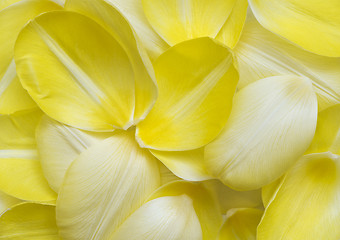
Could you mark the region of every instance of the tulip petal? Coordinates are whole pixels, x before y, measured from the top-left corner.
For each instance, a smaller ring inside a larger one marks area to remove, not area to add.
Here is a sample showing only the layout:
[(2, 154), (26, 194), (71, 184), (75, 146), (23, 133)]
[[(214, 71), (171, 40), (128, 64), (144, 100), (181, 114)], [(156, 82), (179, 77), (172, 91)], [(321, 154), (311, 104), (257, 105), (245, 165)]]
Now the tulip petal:
[(239, 40), (240, 37), (245, 23), (247, 14), (248, 2), (247, 0), (236, 0), (235, 4), (230, 15), (225, 23), (216, 37), (216, 39), (220, 41), (230, 48), (233, 49)]
[(213, 175), (217, 177), (225, 184), (237, 190), (247, 190), (256, 189), (268, 184), (281, 176), (305, 152), (313, 138), (317, 119), (317, 102), (310, 80), (293, 76), (279, 76), (262, 79), (242, 89), (236, 94), (231, 115), (226, 126), (221, 134), (211, 143), (205, 147), (206, 164)]
[(227, 213), (227, 217), (226, 221), (222, 227), (220, 233), (219, 240), (256, 240), (256, 229), (261, 219), (263, 212), (262, 210), (249, 208), (245, 208), (241, 209), (232, 209)]
[(173, 150), (189, 150), (201, 147), (208, 143), (216, 137), (224, 126), (230, 113), (232, 101), (238, 80), (238, 75), (232, 64), (232, 57), (229, 51), (208, 38), (200, 38), (181, 43), (171, 48), (157, 59), (154, 66), (159, 88), (159, 96), (155, 105), (145, 119), (137, 126), (136, 137), (141, 146), (153, 149), (170, 151)]
[(61, 7), (51, 1), (43, 0), (24, 0), (20, 1), (16, 0), (6, 1), (2, 0), (0, 4), (0, 30), (1, 34), (0, 41), (0, 63), (1, 61), (0, 70), (0, 114), (11, 114), (18, 111), (35, 108), (36, 105), (27, 93), (22, 87), (18, 79), (13, 58), (14, 45), (18, 35), (23, 26), (31, 19), (44, 12), (61, 9)]
[(57, 205), (57, 223), (59, 227), (61, 236), (66, 239), (111, 239), (113, 233), (116, 229), (130, 214), (141, 206), (146, 201), (149, 196), (160, 184), (160, 175), (157, 161), (147, 150), (139, 148), (134, 139), (133, 132), (120, 131), (116, 131), (113, 136), (94, 145), (81, 153), (79, 157), (73, 161), (66, 174), (58, 196)]
[(300, 76), (304, 76), (308, 78), (312, 81), (315, 91), (318, 97), (319, 111), (335, 104), (340, 103), (340, 58), (332, 58), (320, 56), (303, 50), (265, 29), (250, 15), (247, 20), (240, 40), (235, 48), (236, 64), (240, 74), (240, 83), (238, 87), (242, 88), (250, 83), (266, 77), (290, 74)]
[(115, 128), (126, 128), (133, 124), (134, 104), (134, 77), (132, 68), (128, 57), (117, 41), (104, 29), (91, 19), (77, 13), (62, 11), (55, 11), (41, 15), (29, 23), (21, 32), (15, 45), (15, 57), (18, 74), (24, 87), (45, 113), (58, 121), (87, 130), (104, 131), (111, 131)]
[(162, 185), (175, 181), (182, 180), (179, 178), (170, 171), (162, 162), (157, 162), (159, 163), (159, 167), (161, 180), (161, 185)]
[(38, 126), (36, 133), (37, 143), (40, 160), (44, 174), (49, 184), (54, 191), (58, 192), (61, 185), (67, 169), (70, 165), (80, 154), (91, 146), (113, 135), (110, 133), (100, 133), (83, 131), (60, 123), (49, 118), (45, 115)]
[(258, 21), (267, 29), (289, 40), (305, 49), (314, 53), (331, 57), (340, 57), (340, 31), (339, 33), (340, 23), (339, 13), (340, 11), (340, 2), (337, 0), (328, 0), (326, 4), (318, 0), (250, 0), (249, 3)]
[(6, 194), (0, 191), (0, 217), (3, 213), (3, 212), (15, 205), (20, 203), (22, 201), (16, 198)]
[(156, 198), (148, 202), (132, 214), (122, 225), (117, 231), (112, 239), (119, 240), (155, 239), (170, 240), (174, 239), (197, 240), (202, 240), (202, 232), (200, 223), (194, 208), (192, 199), (185, 194), (178, 196), (172, 196)]
[(202, 37), (210, 37), (214, 38), (218, 33), (227, 19), (235, 4), (236, 0), (188, 0), (184, 1), (162, 0), (142, 0), (144, 12), (151, 25), (160, 36), (171, 46), (186, 40)]
[(44, 205), (33, 203), (23, 203), (17, 205), (3, 214), (0, 219), (0, 239), (17, 240), (62, 240), (58, 235), (58, 231), (55, 220), (55, 206)]
[(267, 208), (258, 229), (258, 240), (287, 239), (338, 239), (340, 235), (340, 209), (339, 205), (340, 193), (340, 156), (327, 152), (318, 154), (309, 154), (300, 159), (296, 164), (286, 175), (281, 186), (276, 195)]
[(282, 177), (278, 179), (267, 185), (262, 188), (262, 199), (264, 207), (267, 207), (270, 202), (274, 199), (283, 181), (284, 177)]
[[(148, 56), (139, 40), (135, 35), (129, 24), (119, 12), (106, 1), (102, 0), (68, 0), (65, 7), (67, 10), (79, 12), (93, 19), (103, 27), (119, 42), (126, 52), (128, 56), (134, 71), (135, 91), (135, 108), (134, 117), (136, 123), (141, 119), (144, 119), (156, 100), (157, 96), (157, 90), (153, 67)], [(129, 1), (125, 0), (121, 2), (127, 3)]]

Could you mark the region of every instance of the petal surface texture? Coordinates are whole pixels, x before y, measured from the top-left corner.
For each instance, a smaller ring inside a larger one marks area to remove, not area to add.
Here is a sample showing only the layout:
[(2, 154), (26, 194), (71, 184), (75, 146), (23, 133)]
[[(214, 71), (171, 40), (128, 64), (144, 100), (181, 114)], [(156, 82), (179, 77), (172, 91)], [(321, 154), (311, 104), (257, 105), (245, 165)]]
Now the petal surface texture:
[(29, 23), (21, 32), (15, 45), (15, 58), (18, 72), (23, 86), (46, 114), (58, 121), (87, 130), (104, 131), (110, 131), (115, 128), (126, 128), (132, 125), (133, 119), (135, 102), (134, 95), (134, 73), (128, 57), (118, 42), (104, 29), (91, 19), (77, 13), (64, 11), (55, 11), (41, 15)]
[(259, 240), (274, 239), (299, 239), (303, 240), (312, 239), (339, 239), (340, 235), (340, 209), (339, 205), (340, 191), (340, 157), (329, 152), (324, 153), (304, 155), (297, 163), (286, 175), (281, 186), (276, 195), (267, 208), (259, 226), (257, 236)]
[(161, 37), (171, 46), (186, 40), (202, 37), (206, 37), (206, 36), (214, 38), (223, 26), (232, 10), (236, 0), (156, 0), (142, 0), (144, 11), (147, 18), (152, 26)]
[(289, 74), (300, 76), (305, 76), (311, 80), (318, 98), (319, 109), (321, 110), (335, 104), (340, 103), (340, 58), (333, 58), (321, 56), (305, 51), (272, 33), (261, 26), (253, 16), (249, 15), (239, 42), (235, 48), (236, 65), (240, 75), (240, 82), (238, 87), (242, 88), (250, 83), (266, 77)]
[(0, 239), (15, 240), (62, 240), (58, 235), (58, 230), (56, 225), (55, 216), (55, 206), (43, 205), (32, 203), (23, 203), (15, 206), (7, 211), (1, 216), (0, 221)]
[(160, 150), (189, 150), (201, 147), (215, 138), (224, 126), (230, 113), (233, 98), (238, 79), (238, 74), (232, 64), (232, 57), (229, 50), (215, 43), (212, 39), (206, 38), (200, 38), (181, 43), (171, 48), (157, 59), (154, 66), (159, 90), (159, 96), (154, 106), (146, 118), (137, 127), (136, 136), (142, 146), (153, 149)]
[(24, 0), (20, 1), (1, 1), (0, 6), (0, 33), (1, 31), (0, 41), (0, 114), (11, 114), (18, 111), (35, 108), (36, 105), (27, 93), (22, 87), (17, 76), (14, 60), (13, 59), (15, 42), (20, 31), (27, 22), (43, 12), (62, 9), (61, 7), (51, 1), (43, 0)]
[(337, 0), (328, 0), (326, 5), (324, 2), (317, 0), (250, 0), (249, 3), (257, 19), (264, 27), (277, 34), (289, 40), (307, 50), (318, 54), (333, 57), (340, 57), (340, 18), (339, 14), (340, 8), (340, 2)]
[(132, 132), (117, 131), (113, 136), (94, 145), (85, 151), (72, 163), (67, 172), (59, 193), (57, 203), (57, 222), (61, 236), (65, 239), (113, 239), (112, 236), (117, 227), (123, 223), (129, 215), (139, 208), (147, 199), (152, 192), (160, 185), (160, 174), (157, 161), (147, 150), (139, 148), (138, 144), (136, 143)]
[(132, 240), (156, 240), (160, 239), (165, 240), (202, 240), (202, 232), (200, 223), (194, 208), (192, 199), (186, 195), (179, 196), (170, 196), (157, 198), (146, 203), (129, 217), (117, 231), (114, 237), (115, 240), (123, 240), (127, 239)]
[(282, 175), (305, 152), (313, 138), (317, 120), (317, 101), (311, 85), (308, 79), (291, 76), (279, 76), (262, 79), (242, 89), (235, 96), (232, 112), (226, 126), (221, 134), (211, 143), (205, 147), (205, 153), (206, 163), (212, 174), (217, 177), (226, 185), (239, 190), (247, 190), (256, 189), (271, 182)]

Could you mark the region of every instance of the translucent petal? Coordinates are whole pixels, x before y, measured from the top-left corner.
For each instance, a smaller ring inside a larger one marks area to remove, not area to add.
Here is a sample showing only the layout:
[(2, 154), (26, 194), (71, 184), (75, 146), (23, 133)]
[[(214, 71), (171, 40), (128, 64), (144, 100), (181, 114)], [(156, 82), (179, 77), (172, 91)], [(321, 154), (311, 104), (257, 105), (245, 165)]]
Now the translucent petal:
[(134, 141), (133, 131), (116, 131), (113, 136), (98, 143), (92, 146), (85, 151), (72, 163), (67, 172), (59, 193), (57, 204), (57, 221), (60, 231), (61, 236), (66, 239), (112, 239), (112, 235), (116, 228), (125, 221), (127, 217), (142, 205), (153, 191), (160, 185), (160, 175), (157, 161), (147, 150), (139, 148), (138, 144)]
[(115, 128), (126, 128), (133, 124), (134, 105), (134, 73), (128, 57), (124, 50), (112, 36), (93, 20), (77, 13), (62, 11), (56, 11), (43, 14), (31, 21), (21, 32), (15, 45), (15, 58), (18, 74), (24, 87), (39, 106), (46, 114), (58, 121), (87, 130), (104, 131), (111, 131)]
[(216, 137), (224, 126), (228, 118), (231, 108), (232, 101), (238, 79), (238, 75), (232, 64), (232, 57), (229, 51), (209, 38), (200, 38), (181, 43), (171, 48), (161, 56), (157, 60), (154, 65), (159, 89), (159, 96), (155, 105), (146, 118), (137, 127), (136, 136), (141, 146), (158, 150), (189, 150), (202, 147)]
[(339, 204), (340, 194), (340, 156), (328, 153), (313, 154), (307, 155), (300, 159), (297, 163), (286, 175), (284, 180), (275, 197), (270, 203), (258, 228), (258, 240), (287, 239), (338, 239), (340, 235), (340, 208)]
[(258, 21), (266, 28), (275, 33), (280, 35), (307, 50), (318, 54), (333, 57), (340, 57), (340, 34), (339, 30), (340, 26), (340, 19), (339, 15), (340, 7), (340, 2), (337, 0), (328, 0), (326, 5), (324, 2), (317, 0), (250, 0), (249, 3)]
[(3, 212), (15, 205), (21, 202), (22, 201), (16, 198), (6, 194), (0, 191), (0, 217), (3, 213)]
[(211, 143), (205, 147), (206, 163), (212, 174), (220, 179), (225, 184), (239, 190), (247, 190), (256, 189), (267, 184), (280, 177), (305, 152), (312, 140), (315, 130), (317, 118), (317, 102), (310, 80), (293, 76), (279, 76), (266, 78), (249, 85), (238, 92), (235, 97), (231, 115), (226, 126), (221, 134)]
[(316, 93), (318, 97), (319, 111), (335, 104), (340, 103), (340, 59), (320, 56), (303, 50), (265, 29), (250, 15), (247, 20), (240, 40), (235, 49), (236, 64), (240, 74), (240, 82), (239, 87), (242, 88), (250, 83), (266, 77), (289, 74), (308, 77), (312, 82)]

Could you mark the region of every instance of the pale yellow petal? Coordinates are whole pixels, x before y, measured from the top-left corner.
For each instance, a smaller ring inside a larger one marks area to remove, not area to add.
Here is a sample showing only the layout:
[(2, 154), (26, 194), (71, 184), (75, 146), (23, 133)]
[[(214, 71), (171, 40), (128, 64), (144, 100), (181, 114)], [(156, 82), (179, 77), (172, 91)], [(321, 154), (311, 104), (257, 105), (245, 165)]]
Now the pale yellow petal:
[(333, 57), (340, 57), (340, 18), (339, 14), (340, 10), (340, 1), (336, 0), (328, 0), (326, 3), (318, 0), (250, 0), (249, 3), (257, 19), (264, 27), (277, 34), (289, 40), (307, 50), (318, 54)]
[(43, 14), (31, 21), (21, 32), (15, 45), (15, 58), (18, 74), (24, 87), (45, 113), (56, 120), (74, 126), (87, 130), (104, 131), (111, 131), (115, 128), (126, 128), (133, 124), (134, 106), (134, 72), (129, 59), (121, 45), (101, 26), (89, 18), (77, 13), (64, 11), (56, 11)]
[(262, 199), (264, 207), (267, 207), (270, 202), (275, 198), (276, 194), (278, 191), (283, 181), (284, 177), (284, 176), (280, 178), (267, 185), (262, 187)]
[(236, 0), (187, 0), (183, 1), (165, 0), (140, 0), (142, 1), (145, 14), (151, 25), (160, 36), (171, 46), (186, 40), (202, 37), (215, 37), (223, 26), (232, 10)]
[(251, 84), (239, 91), (235, 96), (231, 115), (222, 133), (211, 143), (205, 147), (205, 153), (206, 163), (212, 174), (220, 179), (225, 184), (235, 189), (242, 190), (256, 189), (268, 184), (278, 178), (301, 157), (308, 147), (314, 135), (317, 119), (317, 101), (310, 82), (308, 79), (291, 76), (279, 76), (262, 79)]
[(21, 201), (21, 200), (4, 193), (1, 190), (0, 192), (0, 217), (3, 213), (3, 212), (15, 205), (20, 203)]
[(133, 131), (116, 131), (113, 136), (98, 143), (92, 146), (85, 151), (72, 163), (67, 172), (60, 190), (57, 202), (57, 221), (60, 231), (61, 236), (66, 239), (96, 239), (100, 240), (105, 239), (112, 239), (112, 235), (116, 228), (124, 222), (128, 216), (136, 210), (146, 201), (148, 197), (160, 184), (160, 175), (157, 161), (147, 150), (139, 148), (138, 144), (134, 141)]
[(11, 209), (7, 211), (1, 216), (0, 221), (0, 239), (13, 240), (62, 240), (58, 235), (58, 230), (56, 225), (55, 216), (55, 206), (37, 204), (33, 203), (23, 203), (15, 206)]
[(340, 207), (339, 203), (340, 195), (340, 157), (329, 152), (324, 153), (307, 155), (300, 159), (297, 163), (286, 175), (284, 180), (275, 197), (270, 203), (265, 212), (262, 220), (258, 228), (258, 240), (287, 239), (297, 239), (301, 240), (318, 239), (339, 239), (340, 235)]
[(256, 229), (261, 219), (263, 212), (262, 210), (249, 208), (243, 208), (239, 209), (232, 209), (227, 213), (227, 217), (226, 221), (222, 227), (219, 236), (219, 240), (256, 240)]
[(154, 66), (158, 84), (159, 92), (159, 96), (155, 105), (146, 118), (137, 127), (136, 136), (142, 146), (153, 149), (160, 150), (189, 150), (201, 147), (208, 143), (216, 137), (224, 126), (228, 118), (231, 108), (232, 101), (238, 80), (238, 75), (232, 64), (232, 57), (230, 53), (227, 49), (208, 38), (200, 38), (181, 43), (171, 48), (157, 59)]
[(238, 87), (242, 88), (250, 83), (266, 77), (289, 74), (300, 76), (304, 76), (310, 79), (313, 84), (316, 93), (318, 97), (319, 111), (335, 104), (340, 103), (340, 59), (320, 56), (303, 50), (265, 29), (250, 15), (249, 15), (239, 42), (235, 48), (236, 65), (240, 74), (240, 83)]
[(37, 128), (36, 135), (38, 151), (40, 160), (44, 174), (48, 182), (52, 189), (58, 192), (63, 180), (66, 171), (70, 165), (80, 154), (91, 146), (113, 135), (110, 133), (100, 133), (84, 131), (65, 125), (53, 120), (45, 115), (44, 115), (40, 123)]
[(171, 172), (163, 163), (159, 161), (159, 166), (161, 181), (161, 185), (162, 185), (175, 181), (181, 180), (181, 179)]

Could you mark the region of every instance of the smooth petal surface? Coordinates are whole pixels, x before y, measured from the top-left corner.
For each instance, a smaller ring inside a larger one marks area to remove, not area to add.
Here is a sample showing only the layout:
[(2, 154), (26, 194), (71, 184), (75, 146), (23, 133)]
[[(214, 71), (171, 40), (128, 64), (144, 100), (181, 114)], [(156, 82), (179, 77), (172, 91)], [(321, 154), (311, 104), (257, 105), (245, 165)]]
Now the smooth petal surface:
[(287, 173), (281, 186), (275, 197), (271, 202), (265, 211), (264, 216), (258, 228), (258, 240), (287, 239), (339, 239), (340, 235), (340, 208), (339, 204), (340, 194), (340, 156), (328, 153), (313, 154), (307, 155), (300, 159), (294, 167)]
[(313, 138), (317, 120), (317, 101), (310, 82), (306, 79), (293, 76), (279, 76), (262, 79), (244, 88), (236, 94), (231, 115), (222, 133), (211, 143), (205, 147), (206, 163), (212, 174), (220, 179), (226, 185), (239, 190), (247, 190), (256, 189), (268, 184), (282, 175), (305, 152)]
[(340, 34), (339, 30), (340, 26), (340, 18), (339, 14), (340, 8), (340, 2), (337, 0), (328, 0), (326, 4), (318, 0), (250, 0), (249, 3), (258, 21), (266, 28), (275, 33), (280, 35), (307, 50), (318, 54), (333, 57), (340, 57)]
[(157, 161), (147, 150), (139, 148), (135, 140), (132, 132), (116, 131), (113, 136), (94, 145), (87, 150), (81, 153), (79, 157), (72, 163), (67, 172), (59, 193), (57, 203), (57, 221), (61, 236), (65, 239), (112, 239), (112, 236), (117, 227), (125, 221), (127, 217), (142, 205), (153, 191), (160, 185), (160, 175)]
[(11, 114), (18, 111), (35, 108), (36, 106), (25, 90), (21, 86), (18, 79), (13, 58), (15, 42), (20, 31), (25, 24), (31, 19), (44, 12), (61, 9), (61, 7), (51, 1), (43, 0), (23, 0), (19, 2), (18, 0), (3, 0), (0, 4), (0, 33), (1, 31), (0, 41), (0, 114)]
[(0, 192), (0, 217), (3, 213), (3, 212), (15, 205), (21, 202), (22, 201), (16, 198), (6, 194), (1, 191)]
[(231, 13), (216, 37), (216, 39), (220, 41), (230, 48), (233, 49), (237, 43), (241, 35), (246, 19), (247, 14), (248, 2), (247, 0), (236, 0)]
[(227, 217), (226, 221), (222, 227), (219, 236), (219, 240), (256, 240), (256, 229), (261, 219), (263, 212), (262, 210), (249, 208), (243, 208), (239, 209), (232, 209), (227, 213)]
[(214, 38), (223, 26), (232, 10), (236, 0), (187, 0), (183, 1), (165, 0), (142, 0), (144, 10), (145, 14), (151, 25), (162, 38), (171, 46), (186, 40), (202, 37), (206, 37), (206, 36)]
[(236, 65), (240, 74), (240, 83), (238, 87), (242, 88), (250, 83), (266, 77), (289, 74), (308, 77), (313, 84), (316, 93), (318, 97), (319, 111), (335, 104), (340, 103), (340, 59), (320, 56), (303, 50), (265, 29), (250, 15), (249, 15), (240, 40), (234, 50), (235, 51)]
[(104, 131), (111, 131), (115, 128), (128, 128), (133, 122), (135, 96), (134, 91), (134, 73), (128, 57), (124, 50), (112, 36), (93, 20), (77, 13), (64, 11), (56, 11), (41, 15), (29, 23), (21, 32), (15, 45), (15, 58), (18, 74), (24, 87), (45, 113), (56, 120), (74, 126), (87, 130)]
[(200, 38), (181, 43), (171, 48), (157, 59), (154, 66), (159, 90), (159, 96), (155, 105), (146, 118), (137, 126), (136, 137), (141, 146), (158, 150), (189, 150), (202, 147), (216, 137), (224, 126), (228, 118), (231, 108), (232, 101), (238, 80), (238, 74), (232, 64), (232, 59), (231, 55), (227, 49), (217, 44), (212, 40), (208, 38)]
[(15, 240), (58, 240), (62, 239), (58, 236), (58, 231), (55, 220), (55, 206), (37, 204), (33, 203), (23, 203), (15, 206), (11, 209), (7, 211), (1, 216), (0, 221), (0, 239)]
[[(135, 123), (145, 118), (145, 117), (150, 110), (157, 98), (157, 90), (153, 67), (148, 56), (138, 38), (127, 21), (116, 8), (110, 5), (109, 1), (99, 0), (68, 0), (65, 7), (67, 10), (79, 12), (93, 19), (108, 31), (120, 44), (124, 49), (130, 60), (134, 73), (135, 104), (134, 115)], [(130, 4), (136, 3), (136, 5), (131, 5), (132, 8), (137, 7), (137, 1), (133, 0)], [(130, 1), (125, 0), (123, 1), (119, 1), (122, 5), (126, 4)], [(146, 34), (142, 36), (147, 36)]]
[(188, 240), (202, 240), (202, 233), (201, 226), (193, 205), (193, 201), (188, 195), (181, 195), (179, 196), (172, 196), (156, 198), (146, 203), (128, 218), (117, 231), (113, 238), (116, 240), (156, 240), (160, 239), (165, 240), (183, 239)]
[(44, 115), (38, 127), (36, 132), (37, 144), (40, 160), (44, 174), (49, 184), (54, 191), (58, 192), (61, 185), (67, 169), (70, 165), (80, 154), (91, 146), (109, 137), (114, 133), (100, 133), (84, 131), (62, 124)]

